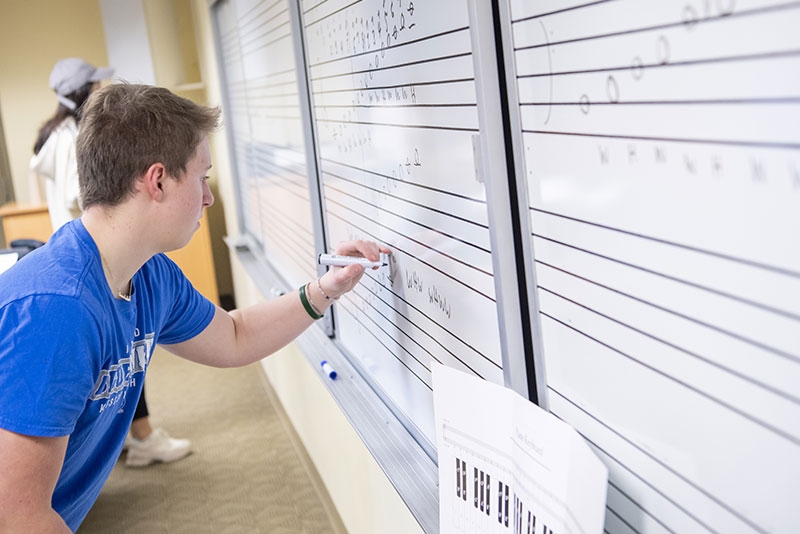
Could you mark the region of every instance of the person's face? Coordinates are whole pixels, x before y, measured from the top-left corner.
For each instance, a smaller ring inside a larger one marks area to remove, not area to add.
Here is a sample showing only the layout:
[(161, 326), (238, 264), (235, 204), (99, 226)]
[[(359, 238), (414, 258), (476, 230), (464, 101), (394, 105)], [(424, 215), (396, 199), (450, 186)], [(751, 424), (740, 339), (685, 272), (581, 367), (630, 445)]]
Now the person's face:
[(203, 209), (212, 205), (215, 200), (210, 190), (208, 182), (208, 172), (211, 167), (211, 158), (209, 146), (207, 140), (203, 139), (186, 165), (186, 173), (173, 185), (175, 194), (171, 208), (173, 209), (175, 229), (179, 231), (181, 243), (177, 247), (181, 247), (187, 244), (196, 230), (200, 228), (200, 220), (203, 215)]

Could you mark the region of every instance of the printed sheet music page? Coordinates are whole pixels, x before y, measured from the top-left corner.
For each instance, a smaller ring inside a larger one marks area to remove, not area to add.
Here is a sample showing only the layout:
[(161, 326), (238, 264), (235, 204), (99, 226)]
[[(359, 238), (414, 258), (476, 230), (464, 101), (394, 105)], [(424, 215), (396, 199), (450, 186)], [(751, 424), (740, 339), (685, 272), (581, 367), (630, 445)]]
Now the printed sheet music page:
[(440, 503), (440, 530), (442, 534), (512, 533), (519, 534), (594, 534), (603, 532), (608, 474), (607, 469), (580, 435), (571, 427), (512, 390), (439, 364), (433, 364), (433, 391), (438, 454)]

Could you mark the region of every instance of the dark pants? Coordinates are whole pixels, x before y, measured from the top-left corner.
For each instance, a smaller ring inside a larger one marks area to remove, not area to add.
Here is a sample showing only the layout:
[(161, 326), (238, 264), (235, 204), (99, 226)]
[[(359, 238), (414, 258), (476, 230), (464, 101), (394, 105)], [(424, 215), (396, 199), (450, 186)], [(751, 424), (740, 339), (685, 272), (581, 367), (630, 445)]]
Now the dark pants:
[(144, 386), (143, 388), (137, 405), (133, 419), (136, 420), (148, 416), (149, 414), (146, 401)]

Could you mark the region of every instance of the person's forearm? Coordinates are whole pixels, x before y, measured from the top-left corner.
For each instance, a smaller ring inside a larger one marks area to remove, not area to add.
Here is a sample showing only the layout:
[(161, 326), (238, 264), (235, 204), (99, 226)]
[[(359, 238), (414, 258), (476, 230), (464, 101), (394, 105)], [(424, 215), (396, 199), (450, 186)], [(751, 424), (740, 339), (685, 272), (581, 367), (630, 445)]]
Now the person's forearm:
[(72, 530), (67, 525), (58, 513), (56, 513), (52, 508), (38, 513), (26, 513), (24, 510), (19, 509), (15, 510), (11, 510), (6, 517), (0, 517), (0, 531), (4, 534), (28, 534), (32, 533), (53, 534), (72, 534)]
[[(298, 291), (296, 290), (288, 294), (241, 309), (226, 312), (218, 307), (216, 311), (216, 315), (209, 326), (200, 336), (179, 344), (164, 346), (167, 350), (186, 359), (215, 367), (240, 367), (262, 359), (279, 350), (288, 344), (315, 322), (302, 303)], [(307, 287), (307, 298), (319, 312), (325, 313), (332, 302), (321, 296), (313, 281)]]
[[(283, 348), (315, 322), (302, 303), (297, 290), (283, 296), (242, 309), (230, 313), (234, 327), (235, 349), (231, 355), (231, 366), (240, 366), (255, 362)], [(316, 289), (309, 283), (306, 297), (317, 312), (325, 313), (331, 305), (321, 298)]]
[[(364, 273), (364, 266), (353, 264), (345, 267), (334, 267), (318, 279), (312, 280), (302, 287), (302, 291), (295, 290), (280, 297), (238, 310), (226, 312), (219, 307), (211, 322), (200, 334), (182, 343), (166, 346), (167, 350), (187, 359), (215, 367), (234, 367), (246, 365), (264, 358), (286, 346), (324, 314), (335, 300), (354, 288)], [(356, 255), (376, 262), (382, 253), (389, 253), (389, 249), (372, 242), (362, 241), (352, 241), (341, 244), (335, 251), (337, 255)]]

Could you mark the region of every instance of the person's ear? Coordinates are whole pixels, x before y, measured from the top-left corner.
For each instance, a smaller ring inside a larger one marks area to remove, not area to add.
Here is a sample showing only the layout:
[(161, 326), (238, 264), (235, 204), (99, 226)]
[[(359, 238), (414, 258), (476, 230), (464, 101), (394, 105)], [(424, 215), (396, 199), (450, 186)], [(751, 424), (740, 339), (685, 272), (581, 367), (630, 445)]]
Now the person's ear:
[(162, 200), (164, 193), (164, 182), (167, 178), (166, 170), (163, 164), (159, 163), (153, 163), (144, 173), (141, 178), (142, 187), (149, 197), (155, 200)]

